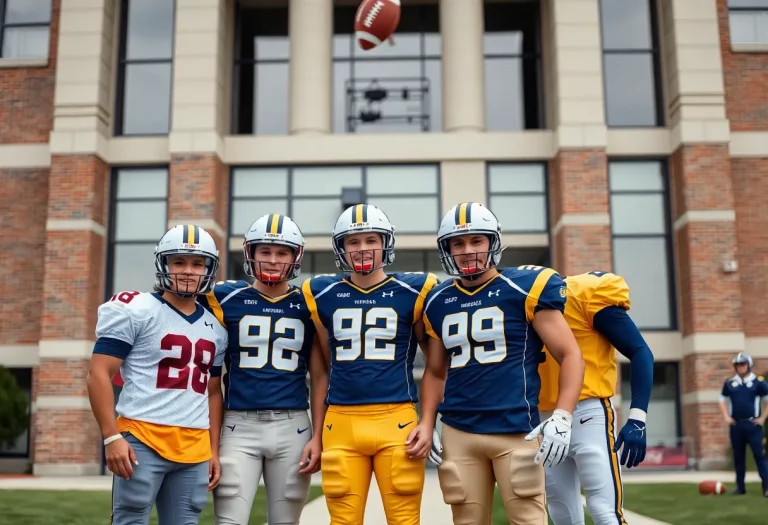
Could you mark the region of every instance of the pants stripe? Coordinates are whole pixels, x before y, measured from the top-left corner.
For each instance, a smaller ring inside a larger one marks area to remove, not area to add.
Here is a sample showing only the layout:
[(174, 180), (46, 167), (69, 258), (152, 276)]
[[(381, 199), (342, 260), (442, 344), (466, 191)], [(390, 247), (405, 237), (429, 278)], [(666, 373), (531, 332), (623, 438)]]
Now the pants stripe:
[(611, 465), (611, 470), (615, 499), (615, 511), (618, 525), (627, 525), (626, 521), (623, 514), (623, 492), (619, 461), (617, 453), (614, 450), (615, 441), (614, 437), (615, 425), (615, 415), (611, 403), (609, 399), (602, 399), (602, 404), (606, 420), (606, 442), (608, 449), (609, 458)]

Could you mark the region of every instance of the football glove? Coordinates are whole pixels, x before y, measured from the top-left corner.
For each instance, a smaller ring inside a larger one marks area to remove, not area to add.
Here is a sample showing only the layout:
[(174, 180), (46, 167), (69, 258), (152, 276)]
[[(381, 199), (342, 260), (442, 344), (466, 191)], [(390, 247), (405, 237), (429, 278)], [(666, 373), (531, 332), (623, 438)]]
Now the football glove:
[(433, 432), (431, 449), (428, 455), (428, 460), (438, 467), (442, 464), (441, 452), (442, 454), (443, 448), (440, 436), (436, 429), (434, 429)]
[(634, 467), (638, 465), (645, 459), (646, 453), (646, 427), (645, 423), (635, 419), (628, 419), (626, 423), (621, 430), (615, 442), (614, 448), (614, 452), (618, 452), (623, 443), (623, 449), (621, 454), (620, 463), (628, 468)]
[(570, 443), (571, 435), (572, 415), (565, 411), (560, 409), (556, 409), (551, 417), (540, 424), (524, 438), (528, 441), (534, 440), (540, 434), (543, 438), (539, 450), (534, 459), (535, 464), (542, 463), (544, 467), (548, 467), (558, 465), (567, 457)]

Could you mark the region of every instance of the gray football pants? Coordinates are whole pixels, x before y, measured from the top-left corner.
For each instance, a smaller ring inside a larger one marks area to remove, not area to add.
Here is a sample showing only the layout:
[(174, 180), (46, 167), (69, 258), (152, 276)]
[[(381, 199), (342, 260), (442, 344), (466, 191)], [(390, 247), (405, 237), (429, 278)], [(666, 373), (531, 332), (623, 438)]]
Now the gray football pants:
[(306, 411), (297, 410), (267, 411), (246, 412), (230, 411), (225, 412), (219, 453), (222, 471), (219, 484), (214, 493), (215, 525), (247, 525), (256, 493), (263, 473), (266, 488), (268, 525), (296, 525), (309, 496), (310, 476), (299, 473), (302, 451), (313, 435), (310, 420)]

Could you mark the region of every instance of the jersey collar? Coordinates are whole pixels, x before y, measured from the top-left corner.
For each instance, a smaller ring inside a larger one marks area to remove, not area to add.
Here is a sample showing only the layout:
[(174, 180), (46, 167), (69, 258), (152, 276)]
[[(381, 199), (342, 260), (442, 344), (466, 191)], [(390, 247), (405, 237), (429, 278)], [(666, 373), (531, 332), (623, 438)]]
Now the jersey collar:
[(160, 302), (164, 304), (175, 312), (185, 320), (191, 324), (193, 324), (200, 319), (203, 315), (205, 310), (199, 303), (196, 303), (196, 310), (191, 315), (187, 315), (180, 311), (162, 297), (161, 294), (155, 292), (155, 293), (150, 294), (154, 297)]
[(754, 373), (750, 373), (749, 375), (742, 379), (738, 374), (732, 377), (732, 381), (736, 381), (740, 384), (748, 383), (752, 383), (756, 381), (757, 377)]

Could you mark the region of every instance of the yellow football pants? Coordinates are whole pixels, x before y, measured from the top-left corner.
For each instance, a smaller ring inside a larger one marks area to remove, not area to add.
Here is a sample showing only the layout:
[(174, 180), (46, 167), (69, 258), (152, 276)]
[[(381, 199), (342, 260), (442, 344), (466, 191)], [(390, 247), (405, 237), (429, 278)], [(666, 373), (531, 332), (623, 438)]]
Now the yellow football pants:
[(331, 519), (331, 525), (362, 525), (372, 471), (375, 475), (382, 498), (388, 525), (419, 525), (421, 501), (425, 475), (425, 463), (423, 459), (409, 459), (405, 451), (405, 442), (409, 434), (418, 424), (417, 414), (413, 403), (349, 406), (330, 405), (326, 414), (323, 432), (322, 475), (322, 486)]

